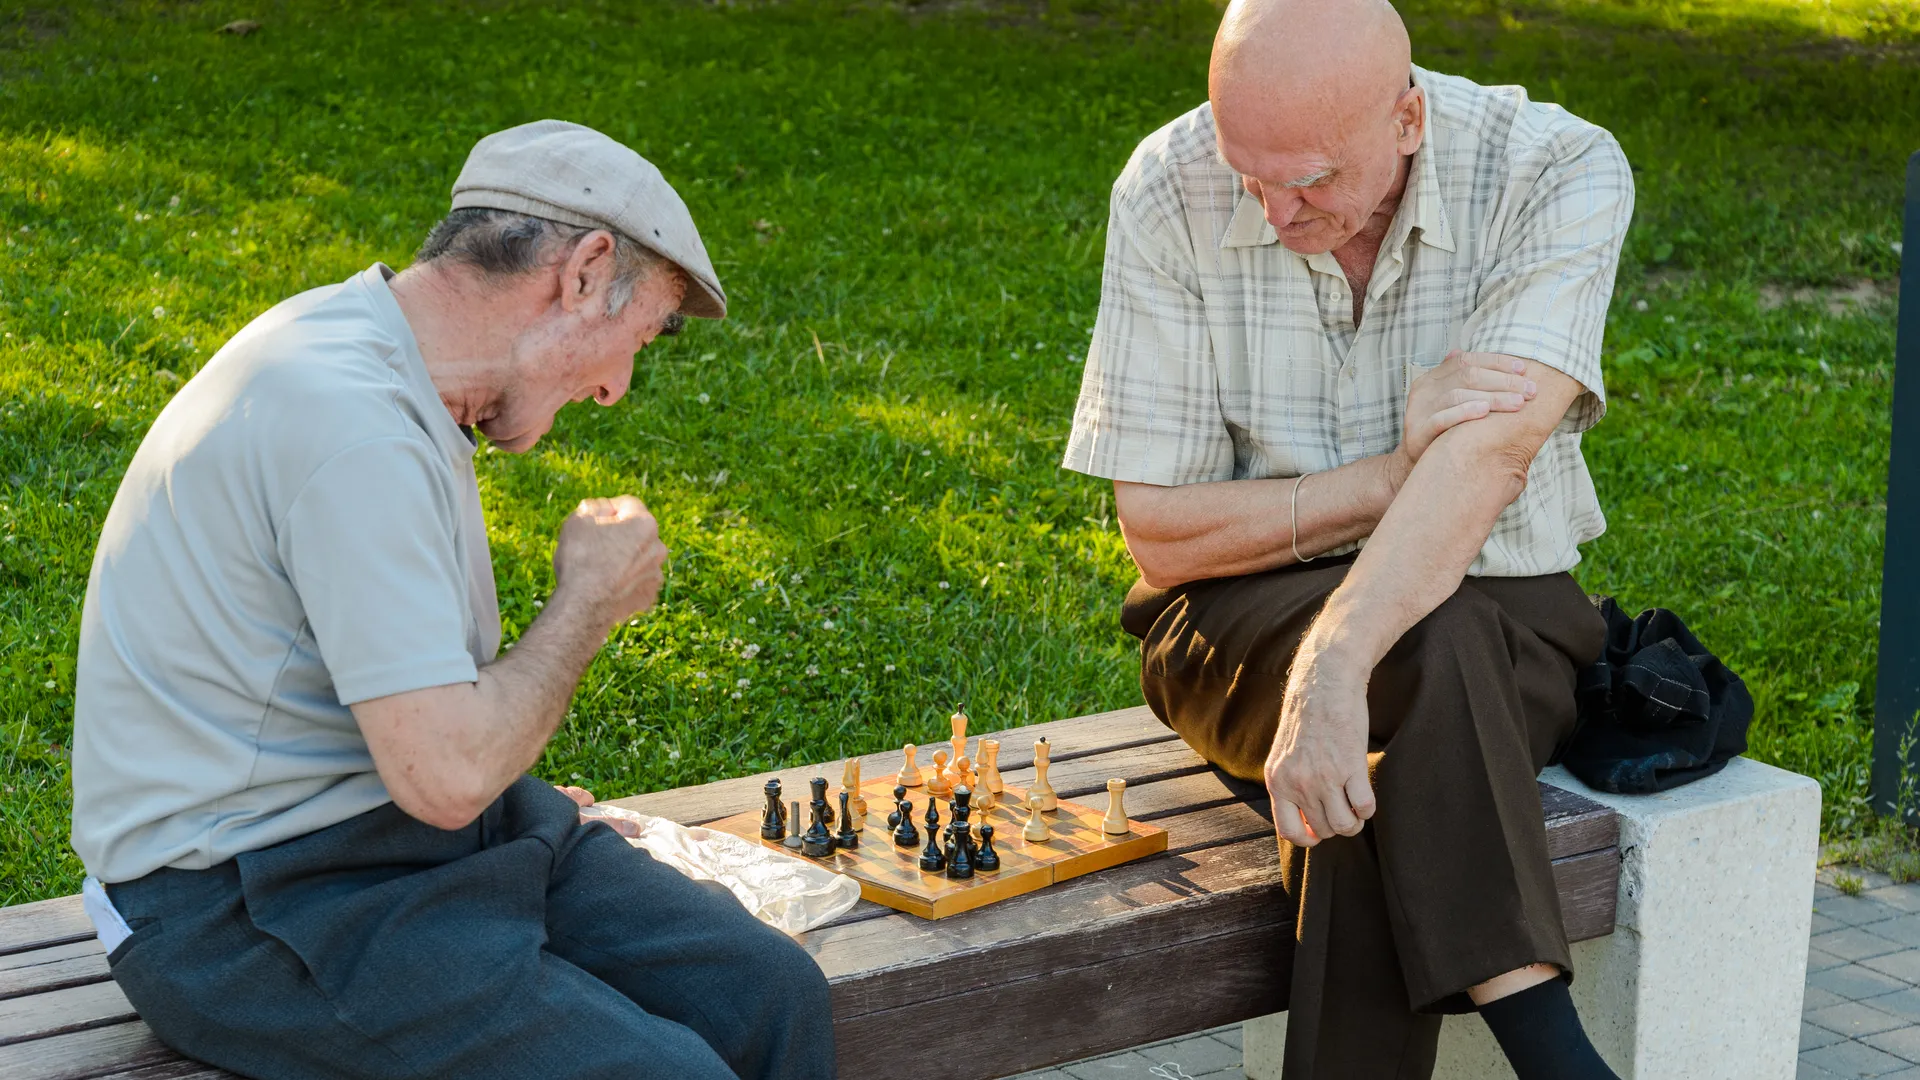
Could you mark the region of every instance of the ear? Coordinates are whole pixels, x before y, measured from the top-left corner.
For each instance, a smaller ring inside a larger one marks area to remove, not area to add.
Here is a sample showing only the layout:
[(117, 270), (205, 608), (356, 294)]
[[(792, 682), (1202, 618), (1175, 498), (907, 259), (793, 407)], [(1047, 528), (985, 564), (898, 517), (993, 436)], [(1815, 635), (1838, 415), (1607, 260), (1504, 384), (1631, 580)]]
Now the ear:
[(562, 266), (560, 273), (560, 301), (563, 311), (574, 312), (591, 305), (601, 305), (614, 276), (615, 239), (608, 230), (596, 229), (585, 235), (576, 245)]
[(1426, 104), (1424, 90), (1416, 85), (1402, 92), (1394, 105), (1393, 120), (1396, 137), (1396, 149), (1401, 156), (1412, 156), (1423, 143), (1426, 114)]

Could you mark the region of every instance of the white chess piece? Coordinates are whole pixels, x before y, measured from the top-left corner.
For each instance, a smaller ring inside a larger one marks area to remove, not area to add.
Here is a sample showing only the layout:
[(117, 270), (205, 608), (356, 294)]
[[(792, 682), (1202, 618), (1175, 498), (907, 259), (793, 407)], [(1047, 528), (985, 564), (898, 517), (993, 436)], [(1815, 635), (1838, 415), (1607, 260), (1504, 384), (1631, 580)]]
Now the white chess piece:
[(1042, 800), (1038, 795), (1031, 795), (1027, 803), (1030, 814), (1023, 833), (1024, 839), (1030, 842), (1042, 842), (1051, 838), (1051, 831), (1046, 821), (1042, 816)]
[(1130, 826), (1122, 804), (1126, 781), (1118, 778), (1108, 780), (1106, 785), (1109, 795), (1109, 805), (1102, 823), (1102, 833), (1111, 836), (1124, 836), (1130, 834)]

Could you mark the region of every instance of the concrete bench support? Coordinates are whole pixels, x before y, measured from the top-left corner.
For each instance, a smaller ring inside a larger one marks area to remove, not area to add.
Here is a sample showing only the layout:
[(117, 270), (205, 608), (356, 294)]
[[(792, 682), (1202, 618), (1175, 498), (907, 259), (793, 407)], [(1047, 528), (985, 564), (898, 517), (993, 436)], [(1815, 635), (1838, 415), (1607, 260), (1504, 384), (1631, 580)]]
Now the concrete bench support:
[[(1575, 1000), (1596, 1045), (1615, 1070), (1629, 1080), (1789, 1080), (1795, 1075), (1818, 838), (1820, 791), (1813, 780), (1741, 757), (1717, 775), (1657, 796), (1618, 796), (1592, 791), (1558, 767), (1543, 775), (1544, 782), (1587, 796), (1616, 810), (1620, 817), (1621, 872), (1614, 934), (1574, 945)], [(1477, 1016), (1449, 1017), (1443, 1027), (1436, 1077), (1448, 1080), (1513, 1077), (1493, 1039)], [(1286, 1020), (1284, 1012), (1249, 1021), (1242, 1034), (1249, 1080), (1280, 1080)]]

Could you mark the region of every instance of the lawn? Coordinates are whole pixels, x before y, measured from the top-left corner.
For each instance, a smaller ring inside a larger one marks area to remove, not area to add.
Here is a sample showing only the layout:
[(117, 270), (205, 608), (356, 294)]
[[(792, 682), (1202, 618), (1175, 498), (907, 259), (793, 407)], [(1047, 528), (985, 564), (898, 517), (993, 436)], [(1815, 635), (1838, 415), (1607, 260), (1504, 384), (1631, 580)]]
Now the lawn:
[[(675, 560), (659, 611), (618, 632), (589, 673), (540, 773), (617, 795), (937, 738), (955, 706), (996, 728), (1136, 703), (1134, 652), (1115, 616), (1131, 574), (1105, 485), (1057, 469), (1097, 299), (1108, 186), (1138, 138), (1200, 101), (1215, 8), (1205, 3), (1061, 0), (1049, 5), (822, 3), (114, 3), (78, 10), (0, 2), (0, 898), (6, 904), (75, 891), (82, 871), (66, 847), (74, 643), (91, 551), (121, 471), (158, 408), (233, 333), (276, 300), (383, 260), (402, 265), (433, 221), (470, 143), (489, 130), (550, 115), (599, 126), (657, 161), (691, 204), (734, 303), (734, 316), (648, 350), (620, 407), (571, 409), (534, 453), (480, 459), (508, 639), (532, 619), (549, 584), (551, 535), (577, 498), (631, 490), (655, 507)], [(1606, 340), (1611, 412), (1585, 443), (1611, 524), (1577, 573), (1587, 589), (1677, 610), (1749, 680), (1759, 706), (1753, 754), (1821, 779), (1830, 837), (1861, 829), (1875, 654), (1902, 163), (1920, 143), (1920, 9), (1909, 0), (1494, 3), (1407, 0), (1417, 61), (1485, 81), (1518, 82), (1615, 132), (1636, 166), (1640, 194)], [(241, 16), (262, 23), (250, 37), (214, 32)]]

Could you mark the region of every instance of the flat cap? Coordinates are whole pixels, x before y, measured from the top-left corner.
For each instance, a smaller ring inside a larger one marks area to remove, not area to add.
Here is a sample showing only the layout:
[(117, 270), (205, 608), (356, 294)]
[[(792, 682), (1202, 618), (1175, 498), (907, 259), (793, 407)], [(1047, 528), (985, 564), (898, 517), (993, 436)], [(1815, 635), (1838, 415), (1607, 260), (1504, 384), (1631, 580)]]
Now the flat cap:
[(521, 125), (483, 137), (473, 148), (452, 188), (452, 209), (487, 208), (531, 215), (575, 226), (605, 229), (625, 236), (676, 264), (690, 279), (681, 310), (688, 315), (718, 319), (726, 315), (726, 297), (686, 205), (656, 167), (629, 148), (590, 127), (552, 119)]

